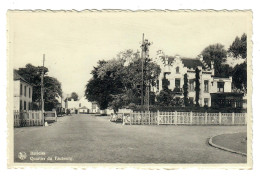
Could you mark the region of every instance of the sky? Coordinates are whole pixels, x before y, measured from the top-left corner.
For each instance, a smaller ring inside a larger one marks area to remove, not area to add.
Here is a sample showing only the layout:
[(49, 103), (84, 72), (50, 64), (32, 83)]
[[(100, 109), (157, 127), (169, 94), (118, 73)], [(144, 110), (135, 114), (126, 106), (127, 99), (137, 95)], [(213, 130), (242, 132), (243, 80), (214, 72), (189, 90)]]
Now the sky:
[(165, 54), (173, 56), (177, 54), (183, 57), (196, 58), (204, 48), (211, 44), (220, 43), (224, 45), (226, 49), (231, 45), (236, 36), (240, 36), (244, 33), (250, 34), (248, 14), (239, 12), (235, 13), (199, 12), (105, 12), (83, 12), (81, 13), (60, 11), (62, 12), (9, 12), (8, 17), (8, 51), (10, 68), (17, 68), (24, 67), (28, 62), (36, 66), (42, 65), (43, 54), (45, 54), (45, 65), (49, 70), (48, 75), (55, 77), (61, 82), (63, 91), (65, 95), (76, 92), (80, 97), (84, 95), (85, 86), (90, 78), (92, 77), (90, 73), (99, 60), (109, 60), (116, 56), (119, 52), (127, 49), (140, 50), (143, 32), (145, 34), (145, 38), (152, 42), (150, 49), (150, 57), (154, 58), (157, 50), (163, 50)]

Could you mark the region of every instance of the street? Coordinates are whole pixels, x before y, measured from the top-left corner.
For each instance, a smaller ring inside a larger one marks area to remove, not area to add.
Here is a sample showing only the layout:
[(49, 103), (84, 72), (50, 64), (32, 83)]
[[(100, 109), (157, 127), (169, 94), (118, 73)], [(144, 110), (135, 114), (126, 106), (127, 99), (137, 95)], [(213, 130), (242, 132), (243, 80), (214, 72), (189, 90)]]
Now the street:
[[(60, 117), (57, 122), (47, 127), (32, 127), (14, 128), (14, 162), (35, 162), (48, 163), (52, 162), (59, 163), (174, 163), (172, 164), (183, 163), (246, 163), (246, 157), (214, 148), (208, 144), (208, 139), (212, 136), (226, 133), (241, 132), (246, 132), (246, 126), (184, 126), (162, 125), (158, 126), (138, 125), (124, 125), (117, 123), (113, 123), (109, 121), (109, 117), (103, 116), (84, 114)], [(27, 156), (23, 161), (18, 157), (19, 152), (25, 152)]]

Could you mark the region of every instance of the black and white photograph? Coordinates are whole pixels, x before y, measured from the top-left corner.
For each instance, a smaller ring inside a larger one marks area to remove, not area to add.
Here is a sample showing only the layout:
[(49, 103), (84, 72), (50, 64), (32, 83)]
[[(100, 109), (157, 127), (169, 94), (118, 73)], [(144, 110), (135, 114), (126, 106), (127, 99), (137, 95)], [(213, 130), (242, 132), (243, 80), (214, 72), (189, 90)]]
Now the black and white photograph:
[(182, 167), (227, 168), (252, 169), (252, 120), (251, 103), (252, 88), (251, 84), (252, 40), (252, 11), (116, 11), (58, 11), (54, 12), (42, 11), (14, 11), (7, 11), (8, 63), (8, 91), (9, 167), (38, 166), (102, 166), (109, 165), (120, 168), (126, 167), (175, 168)]

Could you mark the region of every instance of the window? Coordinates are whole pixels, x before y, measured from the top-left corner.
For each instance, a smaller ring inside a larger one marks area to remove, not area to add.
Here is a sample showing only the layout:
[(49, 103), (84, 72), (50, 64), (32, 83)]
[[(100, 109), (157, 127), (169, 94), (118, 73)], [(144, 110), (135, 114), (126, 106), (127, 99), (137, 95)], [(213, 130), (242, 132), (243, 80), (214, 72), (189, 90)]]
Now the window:
[(31, 88), (29, 86), (29, 98), (31, 98)]
[(26, 101), (24, 101), (24, 110), (26, 110)]
[(176, 72), (178, 75), (179, 71), (179, 67), (176, 67)]
[(26, 91), (27, 87), (25, 85), (24, 87), (24, 95), (26, 98)]
[(224, 92), (224, 82), (217, 82), (217, 91), (220, 92)]
[(175, 88), (180, 88), (180, 79), (177, 79), (176, 77), (175, 82)]
[(188, 84), (189, 88), (189, 91), (192, 92), (195, 90), (194, 85), (194, 81), (195, 83), (194, 79), (190, 79), (192, 80), (189, 80), (189, 86)]
[(21, 83), (20, 85), (20, 95), (24, 94), (23, 93), (23, 87)]
[(24, 109), (23, 108), (22, 100), (20, 100), (20, 111)]
[(204, 106), (208, 106), (209, 99), (208, 98), (204, 98)]
[(204, 80), (204, 92), (209, 92), (209, 81), (208, 80)]
[(79, 103), (79, 107), (81, 107), (81, 103)]

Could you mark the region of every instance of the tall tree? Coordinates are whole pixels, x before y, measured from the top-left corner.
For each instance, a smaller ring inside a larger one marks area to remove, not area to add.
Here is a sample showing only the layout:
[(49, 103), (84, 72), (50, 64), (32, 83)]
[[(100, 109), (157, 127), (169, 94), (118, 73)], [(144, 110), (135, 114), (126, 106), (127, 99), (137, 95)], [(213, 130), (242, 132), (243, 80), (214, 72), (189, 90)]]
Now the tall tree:
[(247, 91), (247, 50), (247, 36), (245, 33), (240, 37), (242, 38), (236, 37), (232, 44), (229, 48), (228, 51), (231, 55), (233, 57), (237, 59), (241, 58), (246, 60), (241, 64), (237, 64), (234, 68), (233, 71), (232, 80), (234, 87), (235, 90), (246, 93)]
[(199, 106), (199, 102), (200, 90), (200, 77), (199, 73), (200, 75), (200, 70), (197, 68), (196, 67), (195, 74), (196, 72), (195, 79), (196, 79), (195, 82), (196, 83), (195, 88), (196, 96), (195, 94), (196, 97), (195, 98), (196, 106)]
[[(48, 68), (40, 66), (36, 67), (31, 64), (26, 64), (25, 68), (20, 68), (17, 70), (18, 74), (25, 78), (26, 80), (32, 84), (33, 84), (33, 89), (32, 100), (34, 104), (34, 108), (38, 108), (37, 107), (34, 103), (39, 103), (41, 100), (41, 73), (43, 69), (45, 75), (48, 71)], [(44, 92), (45, 110), (50, 110), (56, 107), (56, 106), (58, 102), (57, 100), (62, 94), (61, 84), (56, 78), (48, 76), (44, 76)]]
[[(116, 59), (114, 59), (107, 61), (100, 61), (97, 67), (94, 67), (91, 80), (86, 85), (85, 95), (88, 100), (97, 102), (101, 109), (105, 109), (110, 106), (116, 109), (120, 107), (129, 105), (131, 103), (140, 104), (140, 96), (141, 74), (141, 63), (140, 56), (138, 52), (130, 51), (128, 49), (127, 53), (120, 52)], [(146, 66), (147, 67), (145, 76), (149, 81), (151, 85), (155, 85), (156, 80), (160, 73), (160, 67), (152, 62), (148, 62)], [(123, 54), (125, 56), (120, 56)]]
[(185, 73), (184, 76), (184, 82), (183, 86), (184, 96), (184, 105), (187, 106), (188, 106), (189, 102), (188, 97), (188, 80), (187, 73)]
[(244, 33), (241, 37), (240, 39), (238, 36), (237, 36), (230, 47), (229, 46), (228, 53), (232, 53), (230, 54), (235, 58), (239, 58), (246, 59), (247, 57), (247, 35)]
[(70, 98), (74, 100), (74, 101), (78, 101), (78, 94), (76, 92), (72, 92)]
[(227, 52), (222, 44), (212, 44), (214, 45), (210, 45), (204, 49), (201, 53), (203, 55), (203, 59), (210, 67), (211, 65), (211, 61), (215, 62), (214, 63), (215, 73), (216, 75), (220, 75), (221, 73), (221, 64), (225, 62), (227, 57)]

